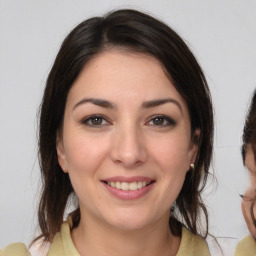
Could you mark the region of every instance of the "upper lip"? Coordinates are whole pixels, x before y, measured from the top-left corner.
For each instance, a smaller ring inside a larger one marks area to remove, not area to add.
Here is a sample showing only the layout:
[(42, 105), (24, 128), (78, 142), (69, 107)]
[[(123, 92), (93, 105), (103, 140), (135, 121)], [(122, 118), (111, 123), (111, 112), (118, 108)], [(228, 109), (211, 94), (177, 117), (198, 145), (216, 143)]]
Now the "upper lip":
[(147, 181), (151, 182), (155, 180), (153, 179), (148, 177), (142, 176), (134, 176), (130, 177), (120, 176), (113, 176), (115, 177), (110, 177), (102, 180), (102, 181), (111, 182), (111, 181), (114, 182), (130, 182), (128, 183), (139, 181)]

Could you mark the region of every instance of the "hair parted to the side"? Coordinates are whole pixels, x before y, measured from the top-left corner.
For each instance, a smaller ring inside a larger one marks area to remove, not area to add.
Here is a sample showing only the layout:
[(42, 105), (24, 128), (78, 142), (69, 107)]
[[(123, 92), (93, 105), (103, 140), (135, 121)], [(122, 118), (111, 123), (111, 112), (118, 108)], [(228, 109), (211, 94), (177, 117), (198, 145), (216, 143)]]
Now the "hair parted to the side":
[[(185, 99), (190, 116), (192, 136), (195, 129), (200, 129), (200, 137), (195, 139), (199, 148), (194, 171), (187, 172), (184, 184), (176, 202), (174, 214), (170, 219), (170, 227), (174, 235), (180, 235), (180, 228), (173, 219), (178, 218), (191, 232), (206, 237), (208, 233), (208, 217), (206, 208), (201, 197), (201, 193), (207, 181), (209, 166), (211, 162), (213, 141), (213, 112), (210, 94), (205, 77), (196, 59), (179, 35), (164, 23), (146, 14), (133, 10), (118, 10), (101, 17), (94, 17), (83, 22), (73, 29), (63, 42), (48, 77), (41, 105), (39, 133), (39, 158), (42, 176), (42, 193), (39, 206), (38, 215), (39, 224), (41, 229), (41, 237), (46, 241), (52, 241), (54, 236), (60, 229), (68, 199), (74, 192), (68, 174), (64, 173), (58, 163), (56, 148), (56, 137), (62, 126), (62, 124), (67, 96), (72, 85), (85, 65), (96, 55), (104, 51), (117, 50), (147, 54), (153, 56), (161, 62), (168, 77), (177, 90)], [(80, 211), (78, 207), (71, 215), (73, 220), (74, 227), (78, 225), (80, 220)], [(200, 216), (202, 212), (205, 218), (204, 229), (200, 225)]]
[[(241, 150), (243, 161), (244, 165), (245, 163), (245, 159), (248, 148), (250, 146), (252, 150), (254, 155), (255, 162), (256, 164), (256, 89), (253, 94), (246, 118), (244, 127), (243, 132), (243, 137), (242, 135), (243, 142)], [(253, 209), (256, 203), (256, 197), (252, 199), (251, 207), (250, 211), (254, 226), (256, 227), (256, 216), (254, 216), (254, 212)]]

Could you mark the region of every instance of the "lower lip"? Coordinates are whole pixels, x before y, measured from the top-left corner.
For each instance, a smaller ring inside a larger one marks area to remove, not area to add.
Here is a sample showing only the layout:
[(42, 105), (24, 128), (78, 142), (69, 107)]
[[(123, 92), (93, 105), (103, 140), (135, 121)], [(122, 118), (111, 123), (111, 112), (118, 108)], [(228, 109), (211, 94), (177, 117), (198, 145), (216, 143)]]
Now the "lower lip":
[(141, 188), (142, 189), (132, 190), (127, 190), (127, 191), (119, 189), (114, 188), (103, 182), (103, 184), (110, 193), (116, 197), (120, 199), (128, 200), (132, 200), (137, 199), (142, 197), (149, 192), (152, 188), (155, 182), (153, 182), (150, 184), (146, 186)]

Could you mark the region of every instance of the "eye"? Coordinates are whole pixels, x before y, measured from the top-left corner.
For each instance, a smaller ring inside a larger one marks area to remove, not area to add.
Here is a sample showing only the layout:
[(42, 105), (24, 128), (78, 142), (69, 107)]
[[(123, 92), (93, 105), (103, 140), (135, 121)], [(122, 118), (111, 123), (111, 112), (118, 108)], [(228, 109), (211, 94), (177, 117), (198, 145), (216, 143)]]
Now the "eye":
[(148, 125), (159, 126), (168, 126), (175, 125), (176, 123), (173, 119), (167, 116), (163, 115), (157, 115), (150, 119), (147, 123)]
[(110, 122), (106, 120), (107, 119), (100, 115), (93, 115), (88, 117), (87, 117), (84, 119), (82, 121), (83, 124), (88, 126), (95, 127), (99, 127), (107, 125), (111, 124), (110, 123)]

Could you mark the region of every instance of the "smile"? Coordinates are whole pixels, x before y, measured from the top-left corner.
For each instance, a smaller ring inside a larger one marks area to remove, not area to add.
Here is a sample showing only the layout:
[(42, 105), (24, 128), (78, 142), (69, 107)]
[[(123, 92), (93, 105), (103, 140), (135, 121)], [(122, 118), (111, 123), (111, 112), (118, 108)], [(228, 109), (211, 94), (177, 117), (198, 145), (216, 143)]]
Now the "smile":
[(126, 200), (132, 200), (141, 198), (152, 190), (156, 182), (156, 180), (151, 178), (138, 176), (130, 177), (115, 176), (115, 177), (108, 178), (100, 181), (103, 183), (107, 191), (115, 197), (119, 199)]
[(108, 181), (107, 184), (112, 187), (120, 190), (129, 191), (134, 191), (142, 188), (145, 187), (151, 183), (150, 181), (144, 181), (130, 182), (113, 181)]

